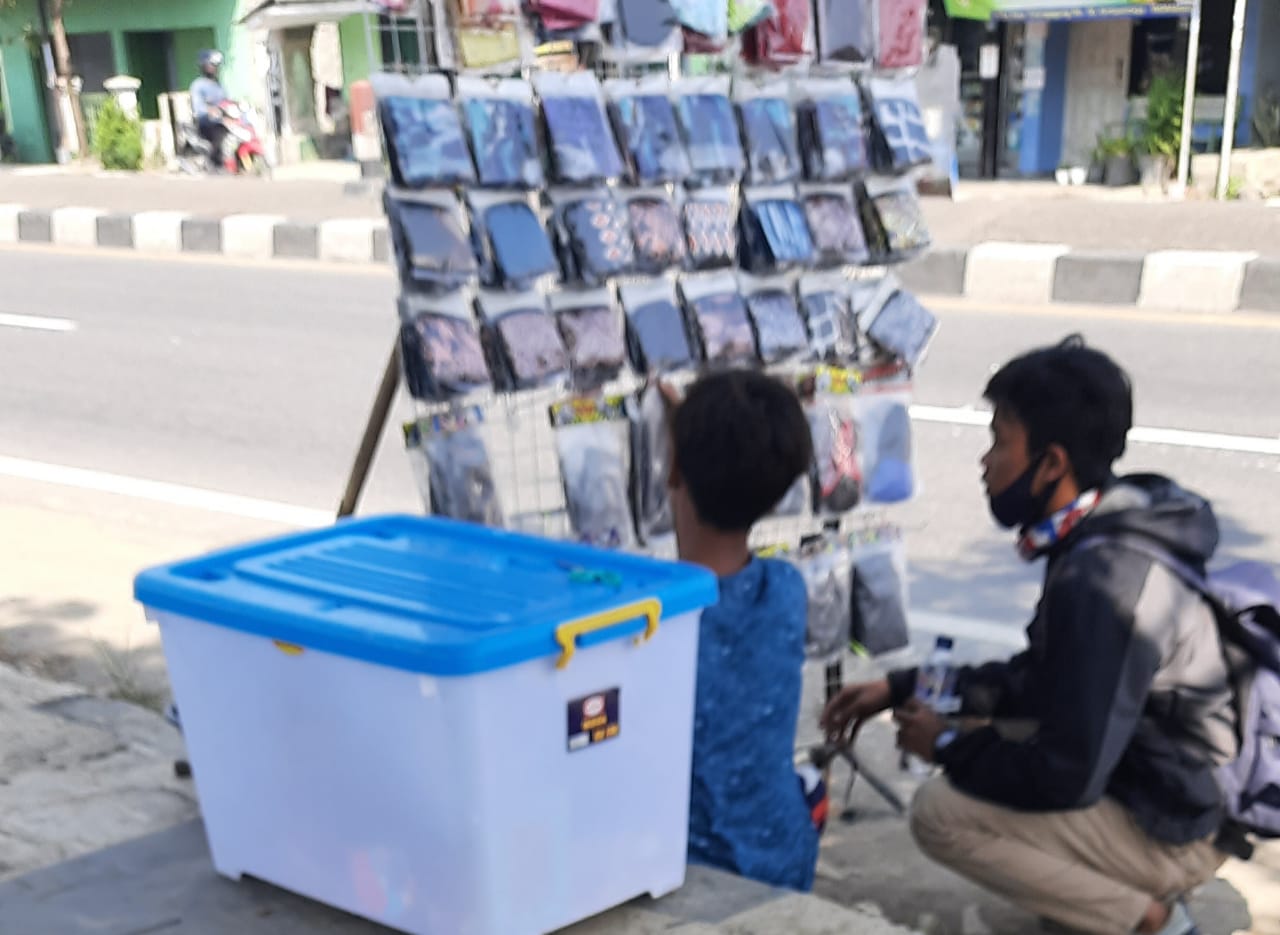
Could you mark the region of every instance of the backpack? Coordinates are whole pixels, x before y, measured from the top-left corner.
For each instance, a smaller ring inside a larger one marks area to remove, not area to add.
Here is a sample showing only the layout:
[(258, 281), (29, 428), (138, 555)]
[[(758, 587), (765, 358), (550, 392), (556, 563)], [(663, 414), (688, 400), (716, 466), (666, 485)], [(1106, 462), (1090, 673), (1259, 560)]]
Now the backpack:
[(1145, 555), (1174, 573), (1182, 582), (1205, 598), (1215, 612), (1235, 697), (1239, 753), (1236, 759), (1218, 768), (1216, 775), (1223, 793), (1226, 820), (1218, 846), (1247, 860), (1253, 850), (1246, 837), (1280, 838), (1280, 585), (1269, 565), (1245, 561), (1211, 573), (1207, 577), (1149, 539), (1129, 536), (1096, 536), (1081, 545), (1111, 542)]

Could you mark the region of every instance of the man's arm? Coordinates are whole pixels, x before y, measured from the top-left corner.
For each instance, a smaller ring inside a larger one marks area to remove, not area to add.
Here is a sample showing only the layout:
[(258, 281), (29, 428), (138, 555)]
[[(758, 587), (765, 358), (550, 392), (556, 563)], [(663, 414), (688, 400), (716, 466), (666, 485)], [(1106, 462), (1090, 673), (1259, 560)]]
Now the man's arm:
[[(991, 662), (977, 667), (961, 667), (957, 674), (957, 691), (963, 701), (962, 714), (987, 718), (1020, 718), (1033, 716), (1028, 688), (1028, 674), (1031, 669), (1030, 655), (1024, 651), (1006, 661)], [(902, 707), (914, 694), (919, 669), (913, 668), (889, 673), (892, 702), (894, 708)]]
[(1132, 738), (1162, 654), (1156, 638), (1135, 626), (1134, 610), (1151, 565), (1100, 547), (1074, 557), (1054, 575), (1042, 606), (1045, 645), (1042, 662), (1034, 667), (1041, 699), (1039, 730), (1026, 742), (1006, 741), (990, 726), (956, 739), (939, 758), (954, 786), (977, 797), (1014, 808), (1039, 811), (1085, 807), (1101, 800), (1113, 771)]

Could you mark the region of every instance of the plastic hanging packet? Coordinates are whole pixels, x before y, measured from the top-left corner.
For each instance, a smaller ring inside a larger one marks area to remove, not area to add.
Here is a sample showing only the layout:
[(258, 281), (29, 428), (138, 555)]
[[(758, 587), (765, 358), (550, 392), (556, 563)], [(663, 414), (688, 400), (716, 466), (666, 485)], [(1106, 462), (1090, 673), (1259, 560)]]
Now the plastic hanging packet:
[(841, 515), (855, 508), (861, 502), (863, 477), (858, 458), (858, 437), (857, 426), (848, 398), (834, 398), (821, 393), (809, 409), (808, 414), (815, 456), (815, 511), (828, 515)]
[(824, 284), (806, 288), (802, 279), (801, 305), (810, 339), (810, 345), (816, 357), (831, 364), (839, 365), (853, 363), (857, 357), (859, 345), (848, 298), (843, 289), (829, 288)]
[(774, 364), (805, 356), (809, 348), (808, 337), (795, 300), (790, 290), (766, 289), (754, 293), (746, 300), (755, 334), (758, 353), (763, 363)]
[[(544, 184), (543, 169), (538, 147), (536, 116), (528, 86), (522, 82), (501, 82), (497, 92), (489, 96), (467, 96), (462, 82), (467, 79), (460, 79), (459, 93), (462, 98), (467, 127), (476, 161), (480, 185), (495, 188), (518, 188), (536, 190)], [(477, 89), (488, 87), (482, 82)]]
[(921, 305), (915, 297), (904, 290), (895, 291), (881, 307), (867, 329), (868, 337), (876, 344), (903, 360), (914, 371), (923, 359), (939, 325), (936, 317)]
[(855, 538), (853, 546), (851, 639), (873, 657), (907, 648), (910, 640), (907, 612), (907, 594), (905, 568), (905, 553), (900, 531), (891, 529), (870, 530)]
[(381, 99), (379, 106), (395, 182), (409, 189), (474, 183), (475, 172), (457, 112), (451, 100), (429, 97), (394, 96)]
[(618, 377), (626, 364), (626, 351), (624, 321), (621, 314), (612, 304), (609, 296), (606, 292), (600, 299), (585, 298), (581, 304), (567, 304), (555, 312), (556, 321), (570, 358), (574, 389), (581, 391), (592, 390)]
[(484, 334), (487, 340), (494, 373), (502, 372), (506, 378), (500, 382), (507, 388), (516, 390), (529, 389), (565, 381), (569, 373), (568, 355), (554, 321), (545, 309), (545, 300), (537, 293), (514, 295), (487, 293), (480, 296), (477, 304), (485, 324)]
[(593, 75), (585, 72), (571, 74), (543, 73), (534, 78), (540, 96), (555, 179), (564, 184), (589, 184), (606, 182), (620, 177), (623, 166), (614, 137), (607, 120), (599, 86)]
[(916, 488), (912, 426), (909, 413), (910, 393), (904, 386), (899, 392), (875, 392), (859, 394), (854, 401), (854, 414), (857, 421), (865, 481), (864, 492), (869, 503), (892, 504), (908, 501), (916, 494)]
[(652, 383), (631, 402), (633, 462), (633, 509), (641, 541), (647, 544), (658, 538), (672, 534), (674, 526), (668, 487), (672, 456), (667, 407), (660, 388)]
[(417, 312), (405, 307), (409, 318), (401, 327), (401, 355), (408, 389), (415, 399), (427, 401), (441, 401), (493, 386), (475, 323), (468, 317), (428, 310)]
[(638, 184), (656, 184), (682, 180), (689, 173), (689, 161), (679, 134), (674, 107), (664, 92), (616, 96), (611, 105), (612, 120), (627, 158), (631, 179)]
[(681, 293), (691, 321), (697, 332), (703, 352), (703, 358), (707, 363), (733, 365), (755, 362), (755, 343), (745, 302), (739, 292), (734, 278), (728, 274), (713, 274), (704, 279), (686, 278), (681, 284)]
[(727, 95), (727, 87), (717, 79), (687, 79), (676, 86), (679, 97), (677, 108), (682, 134), (689, 157), (691, 171), (685, 182), (690, 185), (720, 185), (734, 183), (740, 179), (745, 168), (742, 143), (733, 107)]
[(636, 543), (629, 494), (630, 476), (628, 430), (623, 399), (615, 398), (600, 402), (579, 400), (553, 407), (552, 414), (567, 509), (575, 537), (585, 544), (608, 549), (631, 549)]
[(481, 430), (482, 414), (476, 407), (464, 411), (427, 417), (406, 426), (406, 442), (409, 448), (420, 448), (427, 461), (430, 510), (432, 514), (493, 527), (503, 527), (504, 520), (486, 444)]
[(802, 167), (794, 111), (789, 101), (784, 97), (759, 96), (739, 100), (738, 109), (748, 161), (747, 174), (752, 185), (763, 185), (792, 182), (800, 178)]
[(635, 255), (636, 273), (656, 275), (683, 264), (687, 254), (685, 235), (674, 206), (667, 196), (656, 195), (635, 195), (626, 203)]
[(806, 653), (812, 658), (829, 658), (843, 651), (848, 644), (852, 619), (850, 557), (848, 550), (831, 538), (824, 537), (803, 547), (794, 562), (805, 582), (808, 601), (806, 636)]
[(647, 283), (625, 284), (618, 290), (628, 321), (628, 341), (636, 371), (645, 375), (654, 375), (690, 367), (695, 363), (695, 356), (686, 323), (676, 298), (674, 286), (666, 280), (658, 280)]
[(462, 227), (456, 200), (453, 195), (443, 196), (439, 204), (392, 198), (389, 192), (384, 198), (391, 233), (404, 280), (430, 292), (448, 292), (473, 282), (478, 278), (479, 268), (467, 236)]
[(564, 265), (574, 273), (574, 277), (587, 286), (600, 286), (613, 277), (629, 273), (635, 265), (635, 252), (631, 234), (630, 216), (625, 208), (606, 191), (563, 204), (557, 212), (565, 254), (570, 260)]

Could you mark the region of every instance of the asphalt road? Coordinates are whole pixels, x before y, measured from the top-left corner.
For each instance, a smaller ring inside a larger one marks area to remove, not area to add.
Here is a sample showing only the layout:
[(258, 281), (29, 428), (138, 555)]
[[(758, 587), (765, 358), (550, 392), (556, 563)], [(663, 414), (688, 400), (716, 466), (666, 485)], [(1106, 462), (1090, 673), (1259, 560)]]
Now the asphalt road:
[[(291, 517), (204, 496), (209, 491), (306, 508), (298, 514), (320, 517), (336, 503), (395, 329), (391, 276), (310, 265), (256, 266), (185, 260), (159, 261), (14, 248), (0, 253), (0, 526), (0, 628), (25, 627), (35, 640), (42, 631), (107, 634), (119, 645), (117, 618), (135, 619), (126, 584), (138, 564), (279, 528)], [(987, 433), (961, 410), (978, 402), (985, 378), (996, 365), (1022, 350), (1078, 331), (1128, 366), (1136, 387), (1139, 426), (1235, 436), (1174, 435), (1177, 444), (1132, 443), (1124, 469), (1165, 471), (1215, 500), (1223, 523), (1225, 556), (1280, 557), (1280, 455), (1249, 453), (1250, 439), (1280, 439), (1280, 373), (1280, 319), (1206, 319), (1117, 311), (1092, 314), (1035, 309), (985, 309), (953, 302), (940, 308), (943, 327), (917, 382), (917, 402), (943, 410), (916, 427), (923, 496), (900, 514), (908, 528), (914, 607), (1014, 625), (1025, 619), (1035, 595), (1037, 570), (1016, 561), (1008, 534), (995, 529), (980, 495), (977, 464)], [(420, 503), (394, 432), (387, 435), (374, 474), (366, 510), (417, 510)], [(65, 619), (41, 610), (70, 602), (86, 609)], [(23, 615), (3, 614), (4, 592), (24, 600)], [(100, 581), (117, 583), (110, 596), (98, 593)], [(130, 630), (127, 644), (153, 641)]]

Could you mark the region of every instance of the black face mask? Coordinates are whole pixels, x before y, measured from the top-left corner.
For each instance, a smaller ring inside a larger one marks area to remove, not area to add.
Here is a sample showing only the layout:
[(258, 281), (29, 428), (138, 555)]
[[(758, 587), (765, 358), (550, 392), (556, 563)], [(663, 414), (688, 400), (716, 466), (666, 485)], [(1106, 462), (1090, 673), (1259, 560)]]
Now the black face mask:
[(1038, 495), (1032, 493), (1033, 479), (1043, 459), (1037, 457), (1018, 478), (1003, 491), (989, 497), (990, 510), (996, 521), (1004, 528), (1027, 527), (1043, 519), (1049, 503), (1059, 483), (1055, 481), (1046, 485), (1044, 490)]

